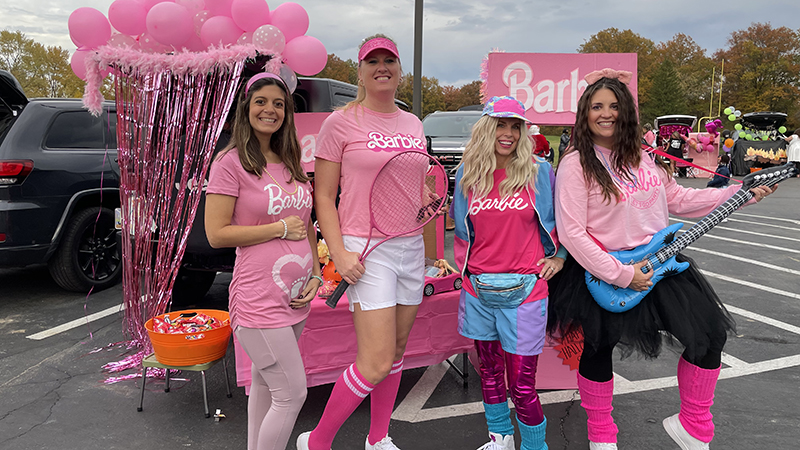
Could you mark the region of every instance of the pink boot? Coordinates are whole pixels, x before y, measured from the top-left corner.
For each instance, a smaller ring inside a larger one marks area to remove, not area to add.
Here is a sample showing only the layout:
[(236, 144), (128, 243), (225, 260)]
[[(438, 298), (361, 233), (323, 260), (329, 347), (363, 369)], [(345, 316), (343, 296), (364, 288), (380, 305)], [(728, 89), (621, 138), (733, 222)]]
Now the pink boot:
[(677, 374), (681, 403), (679, 418), (681, 424), (690, 435), (703, 442), (710, 443), (714, 436), (714, 426), (710, 409), (713, 404), (715, 388), (720, 372), (720, 368), (714, 369), (703, 369), (688, 362), (681, 357), (678, 364)]
[(586, 411), (588, 417), (587, 421), (588, 435), (589, 440), (593, 443), (605, 443), (612, 444), (617, 442), (617, 437), (618, 429), (611, 415), (613, 409), (612, 405), (613, 395), (613, 379), (606, 382), (595, 382), (587, 379), (578, 374), (577, 376), (579, 392), (581, 397), (581, 404)]

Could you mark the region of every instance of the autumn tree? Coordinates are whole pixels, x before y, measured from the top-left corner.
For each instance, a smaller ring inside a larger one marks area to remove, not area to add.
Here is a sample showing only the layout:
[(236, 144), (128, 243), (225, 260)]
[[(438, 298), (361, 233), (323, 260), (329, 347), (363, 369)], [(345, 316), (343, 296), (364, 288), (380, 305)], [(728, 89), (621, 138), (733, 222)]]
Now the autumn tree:
[[(437, 78), (422, 76), (421, 82), (422, 112), (423, 117), (437, 110), (445, 110), (445, 100), (443, 90)], [(397, 98), (409, 105), (413, 109), (413, 76), (409, 73), (403, 76), (397, 92)]]
[(768, 23), (754, 23), (749, 28), (732, 32), (727, 42), (729, 48), (717, 51), (713, 56), (716, 61), (725, 60), (725, 75), (724, 90), (727, 94), (724, 99), (724, 103), (734, 105), (743, 112), (774, 111), (787, 113), (793, 126), (800, 124), (800, 32), (784, 27), (774, 28)]
[(326, 66), (322, 71), (314, 76), (318, 78), (328, 78), (341, 81), (355, 85), (357, 84), (358, 78), (357, 71), (358, 67), (357, 63), (350, 59), (346, 60), (343, 60), (334, 54), (329, 54)]
[[(670, 40), (656, 45), (655, 56), (656, 61), (662, 61), (669, 60), (677, 73), (684, 99), (681, 105), (683, 113), (695, 115), (701, 117), (707, 115), (711, 92), (711, 77), (715, 72), (714, 68), (715, 64), (713, 60), (706, 55), (706, 50), (696, 44), (692, 38), (682, 33), (678, 33)], [(661, 68), (659, 65), (653, 74), (654, 78)], [(674, 111), (667, 114), (676, 114), (681, 112)], [(653, 89), (656, 89), (654, 80)]]
[(448, 85), (442, 87), (444, 102), (444, 110), (450, 111), (454, 111), (466, 106), (474, 105), (478, 105), (482, 103), (480, 97), (480, 90), (482, 82), (478, 80), (464, 85), (459, 88)]
[(653, 76), (652, 89), (651, 87), (650, 98), (646, 105), (640, 106), (640, 120), (642, 123), (647, 122), (651, 122), (658, 116), (670, 114), (688, 114), (687, 104), (681, 80), (672, 60), (669, 58), (664, 58), (660, 63), (656, 72)]
[[(68, 51), (56, 46), (45, 46), (27, 37), (20, 31), (12, 32), (4, 30), (0, 32), (0, 68), (7, 70), (12, 73), (19, 82), (28, 97), (67, 97), (71, 98), (80, 97), (83, 92), (84, 82), (75, 76), (69, 64), (70, 56)], [(108, 85), (103, 93), (108, 98)]]

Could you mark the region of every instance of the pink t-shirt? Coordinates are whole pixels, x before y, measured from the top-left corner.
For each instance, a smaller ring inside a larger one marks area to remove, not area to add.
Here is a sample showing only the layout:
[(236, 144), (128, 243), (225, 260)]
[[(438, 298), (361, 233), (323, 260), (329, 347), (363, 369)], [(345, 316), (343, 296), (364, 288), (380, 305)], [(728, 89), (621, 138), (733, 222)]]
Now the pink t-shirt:
[[(703, 217), (734, 195), (740, 186), (732, 186), (722, 189), (694, 189), (682, 187), (653, 161), (647, 153), (642, 152), (639, 169), (633, 169), (634, 183), (618, 175), (611, 176), (622, 192), (620, 203), (612, 196), (610, 204), (604, 200), (601, 188), (595, 183), (590, 187), (586, 184), (578, 153), (573, 151), (560, 160), (557, 174), (555, 212), (559, 239), (575, 259), (591, 273), (608, 283), (626, 288), (633, 279), (634, 269), (632, 265), (625, 265), (601, 249), (591, 238), (598, 240), (609, 252), (633, 248), (649, 242), (653, 234), (668, 226), (670, 213), (685, 217)], [(598, 159), (608, 168), (611, 164), (610, 149), (596, 147), (595, 151)]]
[[(360, 106), (345, 111), (339, 110), (332, 113), (323, 123), (317, 138), (316, 157), (322, 159), (341, 164), (339, 185), (341, 189), (338, 211), (341, 231), (343, 235), (363, 237), (369, 236), (370, 227), (369, 210), (369, 195), (372, 182), (382, 166), (396, 153), (410, 150), (425, 152), (426, 148), (422, 124), (417, 117), (412, 114), (399, 110), (393, 113), (379, 113)], [(411, 235), (421, 234), (421, 230)]]
[[(229, 289), (229, 307), (233, 329), (239, 325), (250, 328), (279, 328), (293, 325), (308, 317), (309, 308), (293, 309), (289, 307), (290, 298), (297, 298), (311, 275), (313, 261), (308, 239), (296, 240), (273, 239), (266, 242), (236, 249), (236, 259), (232, 280)], [(252, 226), (278, 222), (282, 218), (295, 215), (307, 223), (310, 216), (312, 205), (312, 195), (309, 183), (286, 183), (290, 173), (283, 164), (268, 164), (261, 178), (245, 171), (241, 165), (236, 148), (231, 150), (211, 166), (207, 193), (237, 197), (231, 221), (232, 225)]]
[[(541, 241), (540, 232), (534, 207), (535, 198), (527, 189), (501, 199), (499, 192), (499, 185), (506, 177), (506, 169), (497, 169), (494, 173), (494, 182), (492, 190), (486, 197), (476, 198), (473, 194), (469, 194), (469, 207), (468, 212), (475, 231), (475, 237), (469, 251), (468, 268), (471, 274), (501, 273), (538, 274), (541, 267), (536, 263), (544, 257), (544, 251)], [(548, 295), (547, 284), (544, 280), (539, 280), (526, 302), (540, 300)], [(475, 291), (468, 279), (464, 279), (464, 288), (475, 297)]]

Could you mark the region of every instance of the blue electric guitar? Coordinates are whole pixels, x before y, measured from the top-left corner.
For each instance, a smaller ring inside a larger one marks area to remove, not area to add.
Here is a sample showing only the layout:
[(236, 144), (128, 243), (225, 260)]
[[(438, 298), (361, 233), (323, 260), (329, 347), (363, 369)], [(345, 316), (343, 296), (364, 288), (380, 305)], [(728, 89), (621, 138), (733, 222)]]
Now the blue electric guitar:
[(665, 277), (681, 273), (689, 267), (689, 263), (678, 263), (675, 257), (679, 252), (702, 236), (754, 196), (748, 189), (759, 186), (772, 186), (797, 174), (797, 169), (792, 162), (784, 165), (751, 173), (744, 178), (742, 188), (728, 200), (688, 230), (676, 238), (676, 233), (683, 227), (683, 223), (677, 223), (661, 230), (653, 236), (650, 242), (631, 250), (612, 252), (610, 254), (625, 264), (632, 264), (647, 260), (647, 264), (641, 268), (643, 273), (654, 272), (651, 280), (653, 284), (648, 290), (640, 291), (614, 286), (603, 281), (587, 271), (585, 277), (587, 287), (597, 303), (606, 310), (617, 313), (624, 312), (634, 307), (650, 292), (657, 282)]

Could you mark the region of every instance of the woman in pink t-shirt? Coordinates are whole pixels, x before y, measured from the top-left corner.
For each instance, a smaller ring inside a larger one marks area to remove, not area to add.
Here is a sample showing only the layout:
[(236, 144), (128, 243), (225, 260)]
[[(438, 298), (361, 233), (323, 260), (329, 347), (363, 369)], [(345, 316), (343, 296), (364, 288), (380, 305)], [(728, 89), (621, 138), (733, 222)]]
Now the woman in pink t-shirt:
[(248, 448), (252, 450), (282, 450), (286, 448), (296, 418), (306, 398), (306, 376), (297, 342), (309, 313), (309, 306), (322, 282), (316, 247), (316, 235), (310, 216), (313, 201), (309, 181), (301, 165), (301, 152), (294, 124), (292, 95), (279, 75), (264, 72), (252, 77), (241, 91), (230, 142), (212, 164), (207, 190), (205, 226), (208, 239), (212, 247), (236, 247), (236, 260), (229, 290), (229, 306), (233, 329), (239, 342), (252, 361), (251, 371), (252, 379), (248, 404)]
[[(570, 254), (561, 273), (550, 285), (550, 330), (564, 333), (582, 327), (584, 344), (578, 371), (578, 384), (582, 405), (586, 411), (590, 450), (611, 450), (617, 448), (617, 429), (612, 417), (613, 380), (612, 353), (616, 346), (626, 356), (636, 351), (648, 358), (658, 357), (664, 330), (685, 347), (677, 371), (681, 404), (679, 413), (664, 420), (664, 427), (672, 439), (683, 449), (707, 449), (715, 433), (710, 411), (727, 333), (734, 328), (733, 320), (708, 282), (688, 257), (678, 254), (677, 261), (691, 264), (687, 270), (662, 279), (653, 287), (652, 270), (645, 275), (641, 270), (646, 261), (633, 264), (619, 261), (607, 252), (630, 249), (649, 243), (654, 234), (668, 226), (670, 213), (688, 217), (702, 217), (726, 201), (739, 189), (735, 186), (725, 189), (690, 189), (679, 186), (666, 165), (649, 157), (641, 148), (641, 134), (635, 102), (627, 86), (631, 72), (605, 69), (586, 74), (587, 88), (579, 100), (572, 144), (559, 161), (556, 188), (556, 218), (559, 237)], [(586, 271), (606, 283), (639, 291), (652, 290), (635, 306), (624, 312), (614, 313), (600, 307), (590, 293), (584, 280)], [(757, 201), (773, 192), (769, 187), (759, 187), (752, 190)]]
[[(370, 186), (381, 166), (399, 151), (426, 151), (422, 123), (413, 115), (398, 109), (394, 101), (402, 73), (398, 52), (395, 43), (381, 34), (364, 39), (358, 54), (358, 94), (355, 100), (326, 119), (321, 128), (317, 141), (315, 171), (315, 194), (317, 218), (337, 270), (350, 285), (346, 293), (353, 316), (358, 345), (357, 359), (337, 380), (320, 422), (312, 432), (301, 433), (296, 442), (299, 450), (329, 450), (336, 433), (344, 422), (368, 394), (371, 399), (371, 424), (365, 445), (366, 450), (398, 450), (388, 435), (389, 423), (401, 377), (405, 347), (421, 301), (424, 284), (424, 248), (421, 233), (391, 239), (371, 252), (362, 266), (359, 256), (369, 236), (370, 222), (368, 204)], [(338, 209), (335, 201), (340, 188), (341, 192)]]

